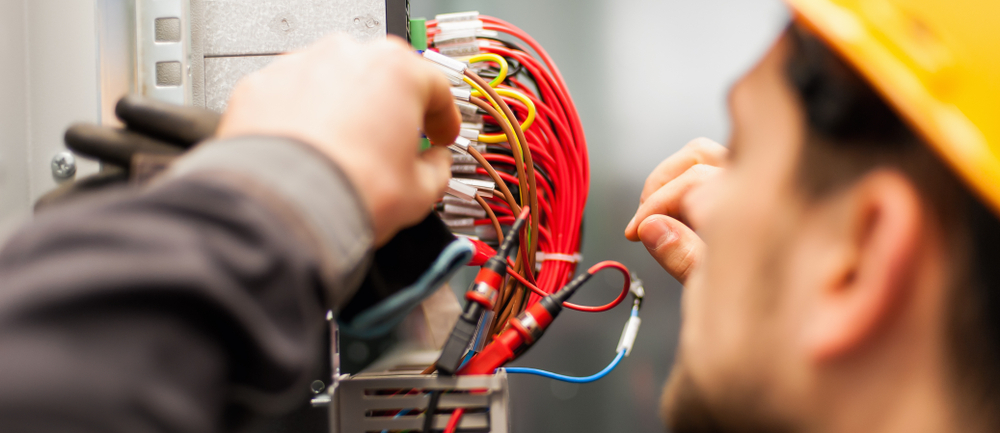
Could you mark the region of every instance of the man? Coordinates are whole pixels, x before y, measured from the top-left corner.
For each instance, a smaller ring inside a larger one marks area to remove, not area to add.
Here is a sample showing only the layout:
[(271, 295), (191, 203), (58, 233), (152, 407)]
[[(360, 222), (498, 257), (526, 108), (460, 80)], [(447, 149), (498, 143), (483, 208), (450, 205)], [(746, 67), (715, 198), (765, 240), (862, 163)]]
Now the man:
[(624, 232), (629, 239), (642, 242), (663, 267), (685, 285), (680, 347), (662, 402), (663, 414), (672, 431), (845, 432), (1000, 431), (1000, 181), (998, 116), (1000, 39), (995, 23), (1000, 5), (986, 1), (791, 0), (795, 22), (758, 64), (733, 87), (729, 100), (733, 129), (728, 149), (704, 139), (696, 140), (658, 166), (647, 180), (636, 216)]
[(443, 192), (450, 173), (450, 151), (439, 146), (420, 154), (417, 133), (421, 130), (435, 143), (452, 143), (459, 132), (460, 119), (445, 78), (398, 39), (362, 46), (343, 37), (331, 37), (300, 53), (287, 56), (237, 86), (216, 138), (178, 160), (162, 178), (140, 191), (122, 191), (44, 211), (2, 247), (0, 261), (0, 432), (213, 432), (243, 429), (258, 415), (284, 412), (302, 403), (320, 366), (325, 310), (342, 308), (357, 288), (373, 248), (386, 242), (399, 230), (422, 220)]

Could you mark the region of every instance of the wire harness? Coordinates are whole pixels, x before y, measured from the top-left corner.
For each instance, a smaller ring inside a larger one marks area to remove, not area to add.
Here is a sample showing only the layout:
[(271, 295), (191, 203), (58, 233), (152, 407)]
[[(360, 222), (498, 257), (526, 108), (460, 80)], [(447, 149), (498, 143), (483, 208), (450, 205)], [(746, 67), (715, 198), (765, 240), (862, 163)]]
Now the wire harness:
[[(581, 225), (589, 189), (589, 162), (585, 135), (574, 103), (561, 73), (545, 50), (524, 31), (502, 20), (472, 12), (439, 15), (426, 23), (428, 46), (422, 56), (440, 68), (453, 85), (452, 91), (463, 117), (462, 138), (450, 147), (457, 157), (472, 157), (453, 168), (454, 179), (461, 181), (489, 181), (494, 188), (479, 188), (476, 194), (452, 182), (449, 194), (462, 200), (466, 206), (442, 206), (438, 208), (443, 220), (457, 233), (468, 235), (498, 245), (503, 239), (503, 227), (511, 224), (524, 206), (531, 209), (530, 219), (519, 247), (492, 311), (495, 318), (486, 333), (491, 337), (500, 333), (507, 322), (535, 303), (566, 285), (576, 272), (579, 261), (565, 259), (579, 256)], [(585, 311), (604, 311), (621, 301), (621, 297), (614, 303), (598, 308), (567, 305)], [(468, 212), (470, 206), (479, 206), (484, 210), (473, 215)]]

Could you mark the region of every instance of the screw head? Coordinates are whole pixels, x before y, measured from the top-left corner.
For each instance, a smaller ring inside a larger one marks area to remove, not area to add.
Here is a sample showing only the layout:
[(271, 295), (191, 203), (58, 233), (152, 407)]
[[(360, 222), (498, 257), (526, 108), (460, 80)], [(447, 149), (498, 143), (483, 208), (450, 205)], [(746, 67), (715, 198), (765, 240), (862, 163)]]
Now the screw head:
[(76, 171), (76, 163), (75, 158), (72, 153), (65, 151), (57, 153), (52, 159), (51, 164), (52, 173), (56, 178), (63, 179), (67, 179), (75, 175)]
[(323, 381), (319, 380), (314, 380), (311, 384), (311, 389), (314, 394), (318, 394), (322, 392), (325, 388), (325, 384)]

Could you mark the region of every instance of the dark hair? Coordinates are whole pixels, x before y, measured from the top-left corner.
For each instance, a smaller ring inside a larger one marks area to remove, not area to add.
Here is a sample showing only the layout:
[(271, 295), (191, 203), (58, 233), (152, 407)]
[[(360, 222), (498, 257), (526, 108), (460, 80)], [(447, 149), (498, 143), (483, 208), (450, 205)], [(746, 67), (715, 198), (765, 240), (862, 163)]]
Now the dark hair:
[(1000, 422), (1000, 221), (945, 165), (923, 141), (857, 72), (816, 37), (794, 25), (789, 30), (792, 48), (787, 67), (788, 77), (805, 108), (808, 130), (799, 167), (800, 188), (808, 198), (820, 198), (852, 183), (873, 169), (889, 167), (901, 171), (915, 184), (933, 215), (941, 224), (949, 238), (949, 256), (955, 260), (955, 274), (952, 279), (947, 335), (950, 351), (948, 355), (956, 392), (962, 397), (960, 410), (990, 417), (987, 421), (997, 427)]

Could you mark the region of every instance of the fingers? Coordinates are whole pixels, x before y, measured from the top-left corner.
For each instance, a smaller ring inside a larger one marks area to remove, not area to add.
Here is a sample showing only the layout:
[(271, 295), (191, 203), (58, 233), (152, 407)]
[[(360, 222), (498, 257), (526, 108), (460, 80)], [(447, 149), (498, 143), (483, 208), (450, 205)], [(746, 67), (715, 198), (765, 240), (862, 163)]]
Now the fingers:
[(421, 82), (426, 86), (423, 99), (424, 115), (423, 133), (429, 138), (431, 142), (440, 145), (447, 145), (454, 142), (459, 133), (461, 122), (461, 118), (452, 96), (449, 83), (443, 74), (422, 58), (415, 57), (416, 69), (419, 73)]
[(444, 147), (432, 146), (431, 148), (421, 153), (419, 157), (417, 174), (420, 187), (421, 205), (425, 205), (429, 209), (434, 202), (444, 195), (448, 181), (451, 176), (451, 170), (452, 158), (451, 151)]
[(635, 215), (626, 228), (625, 233), (626, 238), (632, 241), (639, 241), (638, 226), (651, 215), (667, 215), (682, 221), (686, 221), (682, 206), (682, 201), (689, 191), (722, 172), (721, 168), (708, 165), (699, 164), (690, 167), (679, 176), (668, 182), (649, 196), (645, 202), (640, 205)]
[(177, 143), (183, 147), (188, 148), (215, 135), (220, 121), (220, 115), (212, 111), (202, 108), (176, 105), (137, 95), (127, 95), (119, 100), (115, 109), (116, 116), (124, 122), (129, 129), (173, 143)]
[(638, 235), (646, 249), (661, 266), (681, 283), (685, 284), (688, 277), (700, 259), (705, 247), (704, 242), (688, 227), (676, 219), (661, 215), (654, 215), (644, 220), (638, 227)]
[(645, 202), (650, 195), (694, 165), (702, 164), (716, 166), (721, 166), (726, 158), (728, 151), (725, 147), (707, 138), (698, 138), (686, 144), (682, 149), (659, 164), (647, 178), (640, 199), (640, 204)]

